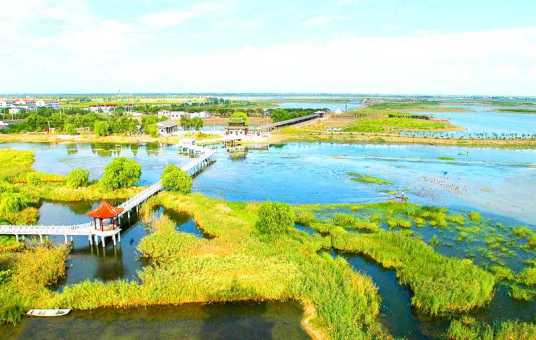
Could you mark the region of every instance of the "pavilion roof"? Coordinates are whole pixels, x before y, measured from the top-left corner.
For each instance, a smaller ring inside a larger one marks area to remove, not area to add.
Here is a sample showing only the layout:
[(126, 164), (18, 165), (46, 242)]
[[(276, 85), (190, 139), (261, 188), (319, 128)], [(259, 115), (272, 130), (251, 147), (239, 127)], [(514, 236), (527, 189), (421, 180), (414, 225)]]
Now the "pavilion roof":
[(115, 217), (121, 213), (123, 212), (123, 208), (114, 207), (106, 201), (102, 201), (100, 205), (96, 208), (95, 209), (88, 212), (87, 215), (94, 218), (111, 218)]

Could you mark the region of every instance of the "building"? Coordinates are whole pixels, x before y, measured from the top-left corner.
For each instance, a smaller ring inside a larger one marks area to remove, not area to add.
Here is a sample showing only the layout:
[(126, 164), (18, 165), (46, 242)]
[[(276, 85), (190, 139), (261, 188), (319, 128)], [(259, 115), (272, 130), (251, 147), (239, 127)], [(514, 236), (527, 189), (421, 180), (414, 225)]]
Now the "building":
[(91, 106), (87, 109), (89, 109), (89, 111), (97, 113), (109, 113), (113, 112), (116, 108), (115, 106), (111, 105), (100, 105), (98, 106)]
[(246, 123), (242, 121), (229, 121), (228, 125), (225, 128), (225, 135), (230, 136), (237, 136), (241, 137), (243, 136), (247, 136), (250, 130)]
[(206, 111), (201, 111), (203, 112), (194, 112), (189, 114), (189, 117), (192, 118), (199, 118), (204, 119), (210, 117), (210, 113)]
[(176, 120), (179, 119), (184, 116), (188, 116), (188, 113), (183, 111), (176, 111), (162, 110), (158, 112), (158, 117), (163, 117), (168, 119), (172, 119)]
[(165, 136), (168, 135), (172, 135), (178, 132), (179, 130), (178, 124), (170, 120), (166, 121), (160, 122), (157, 123), (157, 127), (159, 135)]

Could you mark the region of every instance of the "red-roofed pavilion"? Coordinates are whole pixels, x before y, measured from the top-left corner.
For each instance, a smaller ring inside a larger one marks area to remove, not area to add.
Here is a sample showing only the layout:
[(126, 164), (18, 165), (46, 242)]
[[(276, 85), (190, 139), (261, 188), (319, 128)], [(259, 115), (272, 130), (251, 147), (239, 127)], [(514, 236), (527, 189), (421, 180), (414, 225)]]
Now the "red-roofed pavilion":
[(123, 212), (123, 208), (115, 207), (107, 202), (103, 200), (100, 205), (86, 214), (94, 219), (94, 224), (95, 228), (101, 231), (118, 229), (119, 225), (118, 220), (118, 215)]

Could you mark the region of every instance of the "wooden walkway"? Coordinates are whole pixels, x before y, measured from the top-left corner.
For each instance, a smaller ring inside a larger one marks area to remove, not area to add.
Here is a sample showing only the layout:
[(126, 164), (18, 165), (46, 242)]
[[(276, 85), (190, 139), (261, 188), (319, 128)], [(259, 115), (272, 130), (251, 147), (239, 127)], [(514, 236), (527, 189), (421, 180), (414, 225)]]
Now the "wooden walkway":
[[(43, 241), (43, 236), (54, 235), (63, 235), (67, 244), (68, 237), (79, 236), (87, 236), (91, 245), (94, 237), (97, 244), (100, 236), (103, 247), (105, 246), (105, 237), (111, 237), (115, 246), (116, 240), (120, 241), (120, 229), (100, 231), (95, 228), (92, 223), (88, 223), (69, 225), (51, 225), (47, 226), (39, 225), (0, 225), (0, 235), (15, 235), (18, 241), (19, 236), (30, 235), (39, 235), (41, 242)], [(200, 147), (191, 143), (187, 144), (180, 144), (181, 150), (197, 157), (189, 161), (184, 165), (180, 167), (191, 176), (195, 177), (214, 162), (215, 151), (210, 149)], [(132, 210), (137, 210), (139, 206), (163, 189), (161, 182), (158, 181), (121, 204), (119, 207), (123, 209), (122, 213), (118, 217), (120, 218), (126, 214), (130, 220), (130, 214)]]

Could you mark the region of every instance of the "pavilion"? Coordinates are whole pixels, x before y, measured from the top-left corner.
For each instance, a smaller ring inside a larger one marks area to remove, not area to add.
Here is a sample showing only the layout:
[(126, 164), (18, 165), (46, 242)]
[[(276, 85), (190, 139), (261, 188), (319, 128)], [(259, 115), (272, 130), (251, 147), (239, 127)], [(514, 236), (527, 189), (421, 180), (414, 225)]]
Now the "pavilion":
[(88, 212), (87, 215), (93, 218), (93, 224), (96, 230), (103, 232), (104, 231), (117, 230), (120, 226), (118, 216), (123, 212), (123, 208), (115, 207), (103, 200), (100, 205), (96, 208)]

